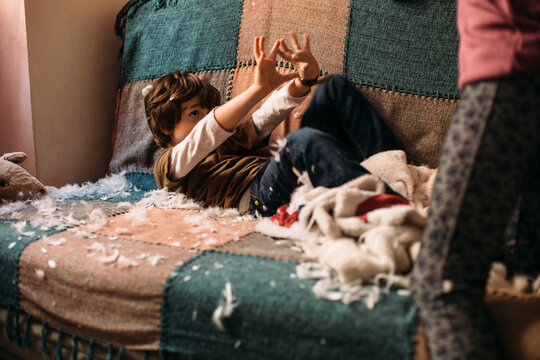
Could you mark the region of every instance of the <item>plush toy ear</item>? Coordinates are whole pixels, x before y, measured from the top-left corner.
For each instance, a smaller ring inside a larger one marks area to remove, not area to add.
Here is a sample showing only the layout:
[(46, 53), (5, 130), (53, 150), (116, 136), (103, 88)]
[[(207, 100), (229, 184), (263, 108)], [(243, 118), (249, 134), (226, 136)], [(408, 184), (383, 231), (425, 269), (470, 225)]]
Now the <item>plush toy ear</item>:
[(2, 156), (3, 159), (17, 164), (23, 162), (27, 157), (27, 155), (23, 152), (15, 152), (13, 153), (7, 153)]

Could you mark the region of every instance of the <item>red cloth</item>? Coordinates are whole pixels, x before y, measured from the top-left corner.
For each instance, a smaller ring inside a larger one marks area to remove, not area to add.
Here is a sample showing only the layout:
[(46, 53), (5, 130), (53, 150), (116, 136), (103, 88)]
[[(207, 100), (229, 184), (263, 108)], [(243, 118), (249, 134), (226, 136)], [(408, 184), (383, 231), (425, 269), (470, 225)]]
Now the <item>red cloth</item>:
[(360, 216), (363, 221), (367, 223), (367, 213), (374, 210), (395, 205), (410, 205), (409, 201), (398, 196), (394, 195), (383, 194), (379, 194), (371, 197), (358, 204), (355, 215)]
[(290, 228), (294, 222), (298, 221), (298, 211), (296, 211), (291, 214), (287, 213), (288, 205), (283, 205), (278, 208), (278, 209), (276, 214), (271, 217), (271, 220), (278, 223), (280, 226), (284, 226), (288, 228)]

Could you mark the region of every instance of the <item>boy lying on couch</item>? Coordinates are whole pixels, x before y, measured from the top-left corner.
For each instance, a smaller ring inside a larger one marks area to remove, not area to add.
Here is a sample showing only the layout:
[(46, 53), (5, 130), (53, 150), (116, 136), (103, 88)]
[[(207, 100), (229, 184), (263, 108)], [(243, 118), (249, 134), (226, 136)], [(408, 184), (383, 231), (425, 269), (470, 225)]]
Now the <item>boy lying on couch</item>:
[[(164, 76), (145, 89), (145, 106), (148, 122), (157, 144), (167, 149), (155, 163), (154, 174), (158, 187), (178, 191), (207, 205), (238, 208), (242, 211), (265, 216), (273, 215), (280, 206), (289, 202), (291, 194), (298, 185), (298, 176), (305, 171), (314, 186), (335, 187), (370, 172), (359, 163), (379, 151), (401, 148), (387, 127), (375, 113), (371, 106), (352, 84), (340, 76), (333, 76), (319, 87), (303, 117), (301, 129), (288, 135), (275, 157), (257, 156), (253, 152), (266, 146), (270, 134), (308, 94), (319, 78), (319, 66), (309, 48), (309, 36), (305, 33), (303, 46), (298, 45), (295, 33), (290, 32), (291, 50), (282, 39), (277, 40), (267, 56), (264, 49), (264, 36), (254, 39), (254, 55), (257, 62), (257, 70), (252, 85), (242, 93), (221, 106), (219, 92), (211, 85), (192, 74), (176, 72)], [(275, 69), (277, 54), (293, 64), (298, 73), (282, 74)], [(252, 116), (252, 120), (239, 122), (255, 105), (271, 93), (273, 93)], [(278, 91), (272, 92), (287, 80), (286, 85)], [(386, 184), (386, 193), (396, 193)]]

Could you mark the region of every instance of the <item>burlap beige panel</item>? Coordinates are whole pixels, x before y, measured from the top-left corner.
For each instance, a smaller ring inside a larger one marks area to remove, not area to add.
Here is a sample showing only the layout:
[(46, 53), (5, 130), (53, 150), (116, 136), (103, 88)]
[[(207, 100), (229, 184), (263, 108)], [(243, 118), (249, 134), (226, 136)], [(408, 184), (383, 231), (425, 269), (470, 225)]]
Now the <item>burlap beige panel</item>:
[(426, 165), (433, 168), (437, 167), (440, 153), (446, 132), (458, 102), (452, 100), (438, 99), (383, 90), (371, 87), (361, 86), (360, 90), (377, 112), (389, 126), (396, 138), (402, 143), (407, 154), (408, 161), (418, 165)]
[(310, 36), (310, 44), (312, 52), (317, 59), (323, 72), (342, 74), (344, 53), (347, 32), (349, 8), (347, 1), (322, 0), (291, 1), (281, 0), (274, 1), (252, 0), (245, 0), (243, 10), (243, 15), (240, 29), (237, 59), (239, 63), (249, 59), (253, 59), (253, 40), (255, 36), (265, 35), (267, 52), (269, 52), (272, 45), (277, 39), (284, 38), (291, 48), (288, 31), (296, 31), (299, 43), (302, 46), (302, 34), (307, 32)]
[(21, 257), (19, 275), (20, 304), (24, 311), (54, 326), (90, 339), (123, 346), (135, 345), (139, 348), (153, 350), (159, 349), (159, 340), (161, 316), (160, 311), (162, 299), (163, 285), (177, 266), (197, 254), (178, 247), (146, 243), (124, 238), (90, 234), (90, 238), (79, 235), (74, 232), (66, 231), (32, 243), (26, 248)]

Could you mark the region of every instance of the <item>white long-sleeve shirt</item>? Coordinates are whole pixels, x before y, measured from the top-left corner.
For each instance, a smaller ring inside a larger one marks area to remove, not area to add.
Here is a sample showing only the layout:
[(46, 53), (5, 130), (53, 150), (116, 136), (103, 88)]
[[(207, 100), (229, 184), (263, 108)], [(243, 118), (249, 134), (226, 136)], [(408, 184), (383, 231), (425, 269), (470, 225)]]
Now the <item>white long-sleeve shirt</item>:
[[(171, 152), (169, 158), (169, 171), (167, 175), (170, 180), (177, 180), (187, 175), (190, 171), (229, 137), (235, 133), (223, 129), (216, 120), (214, 116), (214, 109), (199, 121), (185, 139), (175, 146)], [(264, 139), (287, 117), (289, 113), (303, 101), (307, 95), (300, 97), (294, 97), (289, 94), (289, 88), (292, 82), (292, 80), (280, 89), (273, 92), (258, 110), (253, 113), (252, 119), (257, 135), (259, 139)]]

